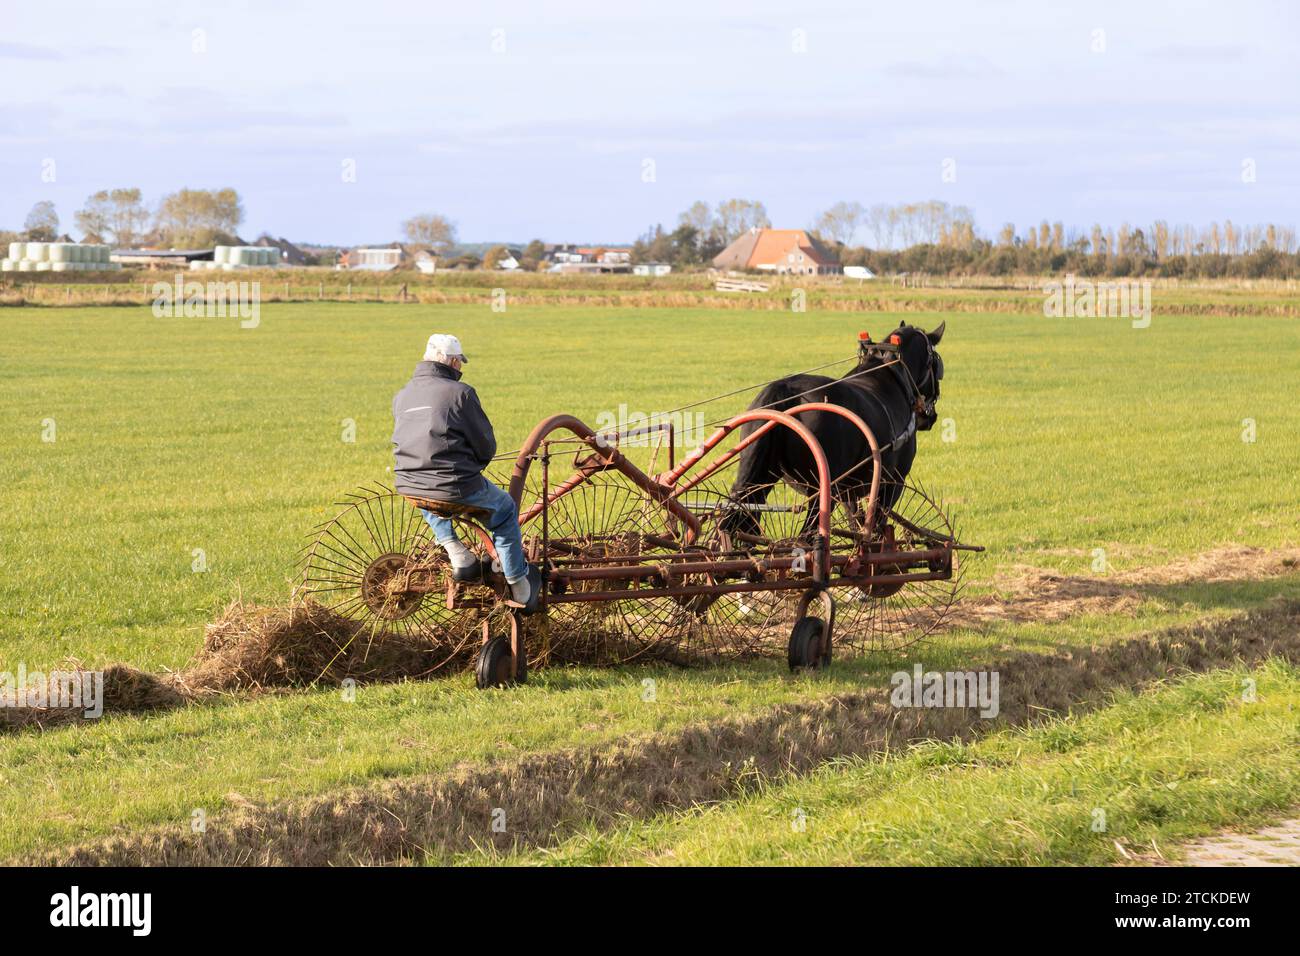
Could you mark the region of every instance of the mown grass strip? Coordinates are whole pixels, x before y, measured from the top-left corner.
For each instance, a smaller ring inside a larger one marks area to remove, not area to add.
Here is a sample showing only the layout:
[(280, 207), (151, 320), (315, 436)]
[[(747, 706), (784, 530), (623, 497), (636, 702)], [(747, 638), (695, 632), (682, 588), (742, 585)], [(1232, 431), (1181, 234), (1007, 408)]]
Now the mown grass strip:
[(590, 829), (553, 848), (512, 855), (481, 851), (458, 857), (458, 862), (569, 865), (1102, 865), (1182, 856), (1177, 843), (1232, 825), (1263, 821), (1293, 805), (1300, 796), (1300, 668), (1274, 658), (1254, 668), (1234, 667), (1189, 677), (1140, 694), (1121, 690), (1111, 706), (1080, 716), (966, 742), (934, 741), (878, 758), (833, 761), (807, 777), (772, 786), (735, 801), (624, 823), (605, 832)]

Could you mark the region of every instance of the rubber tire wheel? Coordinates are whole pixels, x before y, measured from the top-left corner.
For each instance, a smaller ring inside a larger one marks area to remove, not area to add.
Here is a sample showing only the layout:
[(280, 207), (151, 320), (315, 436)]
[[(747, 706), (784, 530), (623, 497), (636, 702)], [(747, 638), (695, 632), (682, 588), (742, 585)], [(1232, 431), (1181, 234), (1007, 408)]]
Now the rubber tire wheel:
[(512, 656), (509, 637), (499, 635), (492, 638), (481, 648), (475, 670), (477, 689), (508, 686), (526, 680), (526, 670), (521, 667), (518, 679), (512, 679), (510, 675)]
[(823, 623), (819, 617), (805, 616), (796, 622), (792, 630), (788, 647), (788, 664), (792, 672), (804, 669), (819, 669), (827, 662), (822, 659), (820, 652)]

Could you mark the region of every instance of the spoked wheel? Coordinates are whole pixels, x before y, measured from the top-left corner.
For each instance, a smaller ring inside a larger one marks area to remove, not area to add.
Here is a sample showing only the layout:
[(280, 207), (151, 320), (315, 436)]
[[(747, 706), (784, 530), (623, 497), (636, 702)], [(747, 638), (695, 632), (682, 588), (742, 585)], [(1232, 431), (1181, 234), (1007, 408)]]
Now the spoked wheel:
[[(430, 671), (440, 668), (461, 654), (473, 632), (474, 613), (448, 610), (445, 605), (446, 577), (450, 568), (444, 553), (432, 540), (432, 534), (421, 513), (388, 487), (366, 487), (346, 497), (337, 516), (322, 525), (303, 556), (302, 592), (344, 617), (367, 624), (363, 632), (368, 640), (377, 641), (392, 633), (427, 642), (430, 648)], [(420, 590), (411, 586), (416, 581), (425, 585)]]
[[(893, 650), (915, 643), (943, 627), (961, 590), (965, 566), (959, 552), (954, 550), (952, 576), (947, 579), (873, 585), (869, 588), (832, 587), (841, 644), (857, 651)], [(897, 499), (883, 506), (878, 531), (890, 549), (915, 550), (936, 548), (957, 541), (956, 529), (946, 509), (916, 484), (904, 483), (890, 489), (884, 500)], [(937, 571), (941, 565), (932, 562), (931, 569)], [(862, 530), (860, 519), (854, 530)]]
[[(770, 637), (774, 619), (787, 599), (778, 591), (741, 591), (728, 593), (687, 595), (673, 599), (684, 610), (683, 627), (677, 638), (677, 648), (682, 657), (693, 660), (725, 660), (756, 652)], [(680, 496), (679, 500), (701, 520), (701, 531), (697, 544), (710, 556), (743, 558), (753, 553), (754, 545), (732, 534), (727, 517), (734, 514), (736, 502), (722, 483), (705, 481)], [(728, 574), (699, 574), (682, 576), (678, 582), (688, 586), (715, 586), (744, 583), (750, 579), (744, 572)]]
[[(596, 475), (551, 503), (548, 516), (549, 559), (558, 568), (579, 568), (593, 564), (616, 563), (624, 555), (631, 566), (634, 558), (673, 549), (665, 509), (617, 472)], [(664, 644), (672, 644), (683, 631), (688, 614), (668, 597), (634, 597), (634, 581), (593, 580), (570, 583), (565, 593), (576, 594), (604, 591), (628, 591), (628, 599), (550, 603), (547, 610), (551, 656), (570, 662), (617, 664), (658, 652)], [(540, 533), (540, 517), (526, 526), (534, 541)]]
[[(747, 549), (754, 557), (767, 558), (795, 556), (799, 561), (793, 569), (781, 574), (787, 578), (809, 577), (813, 569), (813, 539), (816, 533), (817, 498), (807, 490), (784, 481), (750, 489), (744, 496), (727, 496), (726, 513), (719, 522), (729, 530), (734, 546)], [(762, 608), (758, 633), (752, 647), (779, 654), (791, 626), (797, 624), (796, 613), (800, 591), (796, 589), (745, 594), (734, 596)], [(851, 513), (856, 503), (837, 499), (833, 503), (831, 519), (832, 528), (844, 528), (852, 523)], [(831, 554), (852, 552), (857, 546), (852, 536), (831, 535)]]

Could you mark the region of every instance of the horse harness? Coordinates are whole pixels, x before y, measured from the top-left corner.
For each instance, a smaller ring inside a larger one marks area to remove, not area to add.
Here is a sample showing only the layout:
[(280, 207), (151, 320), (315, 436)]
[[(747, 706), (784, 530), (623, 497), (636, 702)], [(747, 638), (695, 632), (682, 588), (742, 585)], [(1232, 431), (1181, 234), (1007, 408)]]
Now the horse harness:
[(916, 434), (918, 415), (924, 415), (932, 421), (936, 417), (934, 401), (923, 392), (924, 386), (943, 379), (943, 368), (942, 359), (935, 350), (927, 335), (922, 336), (927, 348), (926, 374), (919, 386), (901, 355), (901, 340), (897, 334), (892, 334), (886, 342), (877, 343), (867, 338), (860, 340), (859, 349), (860, 361), (873, 357), (881, 364), (877, 367), (888, 369), (909, 399), (911, 413), (902, 434), (897, 431), (888, 407), (874, 392), (867, 392), (878, 404), (889, 423), (892, 439), (880, 446), (882, 452), (886, 449), (895, 450), (898, 445), (904, 443)]

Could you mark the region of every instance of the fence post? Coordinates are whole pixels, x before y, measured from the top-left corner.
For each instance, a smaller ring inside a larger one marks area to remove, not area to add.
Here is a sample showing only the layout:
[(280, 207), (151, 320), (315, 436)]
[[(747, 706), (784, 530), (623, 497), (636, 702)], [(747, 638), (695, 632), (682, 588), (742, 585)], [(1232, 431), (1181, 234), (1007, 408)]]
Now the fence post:
[(319, 285), (318, 292), (318, 300), (323, 299), (323, 294), (324, 290), (323, 288), (324, 284), (322, 280)]

